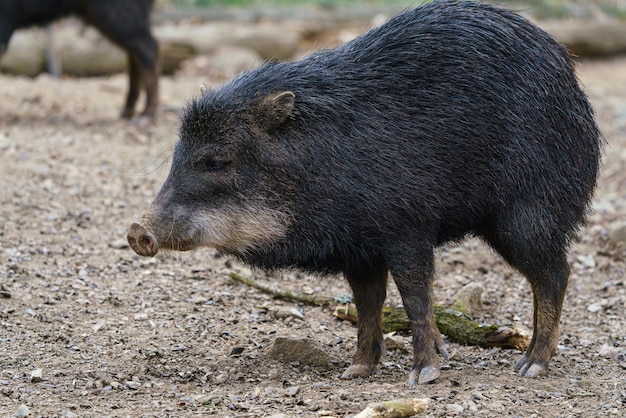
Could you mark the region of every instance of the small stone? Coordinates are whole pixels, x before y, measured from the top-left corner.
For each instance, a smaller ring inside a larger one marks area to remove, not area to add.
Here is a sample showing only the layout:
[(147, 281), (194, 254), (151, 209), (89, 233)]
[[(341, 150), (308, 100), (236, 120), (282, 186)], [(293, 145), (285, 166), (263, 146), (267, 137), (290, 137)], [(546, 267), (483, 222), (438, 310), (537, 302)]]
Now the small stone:
[(601, 304), (597, 303), (593, 303), (587, 307), (587, 311), (591, 312), (592, 313), (596, 313), (602, 310), (602, 308)]
[(42, 381), (43, 372), (42, 369), (36, 369), (30, 372), (30, 382), (33, 383), (37, 383)]
[(299, 393), (300, 389), (300, 387), (298, 386), (291, 386), (285, 390), (285, 396), (293, 397), (297, 395)]
[(316, 341), (309, 339), (302, 339), (278, 337), (274, 342), (269, 354), (271, 358), (288, 363), (297, 362), (304, 366), (308, 366), (317, 367), (325, 369), (332, 369), (332, 362), (330, 358)]
[(447, 414), (452, 415), (457, 415), (463, 413), (464, 409), (461, 405), (455, 404), (448, 404), (445, 406)]
[(22, 404), (15, 412), (13, 415), (14, 417), (21, 418), (28, 416), (30, 413), (30, 411), (26, 405)]
[(585, 268), (595, 268), (596, 266), (596, 262), (593, 256), (591, 255), (578, 255), (577, 257), (577, 261), (582, 264)]
[(216, 406), (222, 402), (222, 396), (215, 394), (204, 394), (196, 397), (196, 403), (200, 405), (212, 405)]
[(484, 289), (482, 285), (474, 282), (470, 282), (458, 291), (452, 306), (455, 309), (471, 317), (475, 317), (482, 309), (482, 294)]
[(228, 375), (226, 374), (220, 374), (214, 379), (214, 383), (219, 384), (226, 383), (224, 382), (228, 381)]
[(404, 340), (401, 336), (386, 336), (384, 339), (385, 344), (385, 348), (389, 351), (406, 351), (406, 346)]
[(139, 382), (133, 381), (125, 381), (124, 384), (126, 386), (130, 389), (133, 390), (138, 390), (141, 388), (141, 384)]
[(626, 221), (621, 221), (613, 223), (609, 226), (608, 231), (608, 240), (610, 244), (615, 245), (626, 245)]
[(610, 346), (605, 344), (599, 349), (598, 354), (603, 357), (609, 359), (616, 359), (618, 358), (619, 350), (617, 347)]

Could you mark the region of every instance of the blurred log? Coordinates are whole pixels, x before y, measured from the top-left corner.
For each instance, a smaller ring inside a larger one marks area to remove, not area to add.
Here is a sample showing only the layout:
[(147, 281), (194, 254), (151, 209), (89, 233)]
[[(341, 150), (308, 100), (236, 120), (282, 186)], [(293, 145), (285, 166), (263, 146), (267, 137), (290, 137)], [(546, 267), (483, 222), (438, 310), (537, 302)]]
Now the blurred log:
[(539, 22), (539, 25), (569, 49), (571, 53), (578, 57), (595, 58), (600, 58), (618, 55), (622, 54), (626, 54), (626, 23), (618, 21), (608, 21), (610, 22), (596, 21), (562, 20), (560, 21), (551, 21)]

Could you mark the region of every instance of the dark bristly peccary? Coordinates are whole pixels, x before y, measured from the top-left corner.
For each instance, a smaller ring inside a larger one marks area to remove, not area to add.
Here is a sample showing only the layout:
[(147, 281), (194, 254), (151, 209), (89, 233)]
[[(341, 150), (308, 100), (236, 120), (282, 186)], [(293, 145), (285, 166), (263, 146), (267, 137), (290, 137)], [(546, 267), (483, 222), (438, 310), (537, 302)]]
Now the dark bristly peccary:
[(534, 333), (528, 350), (515, 366), (521, 376), (533, 377), (545, 370), (556, 349), (561, 308), (570, 272), (565, 253), (584, 218), (596, 182), (602, 142), (589, 102), (579, 86), (569, 53), (546, 33), (513, 12), (471, 1), (436, 1), (404, 13), (335, 50), (322, 50), (293, 63), (268, 63), (194, 99), (184, 111), (171, 169), (149, 212), (129, 229), (128, 242), (139, 255), (154, 256), (160, 249), (187, 250), (209, 245), (262, 269), (295, 268), (322, 274), (343, 272), (352, 290), (359, 313), (357, 350), (351, 366), (342, 374), (344, 378), (368, 376), (383, 353), (381, 314), (389, 271), (398, 288), (413, 326), (414, 359), (409, 384), (432, 381), (440, 375), (438, 352), (447, 358), (443, 340), (434, 323), (432, 304), (435, 247), (471, 234), (482, 238), (530, 281), (534, 297)]
[(158, 43), (151, 33), (149, 17), (154, 0), (0, 0), (0, 58), (6, 49), (13, 32), (20, 28), (45, 25), (64, 16), (75, 15), (96, 28), (107, 38), (126, 51), (128, 56), (129, 86), (126, 102), (121, 114), (122, 118), (131, 118), (142, 87), (146, 93), (146, 106), (141, 116), (154, 121), (158, 102), (158, 82), (159, 70)]

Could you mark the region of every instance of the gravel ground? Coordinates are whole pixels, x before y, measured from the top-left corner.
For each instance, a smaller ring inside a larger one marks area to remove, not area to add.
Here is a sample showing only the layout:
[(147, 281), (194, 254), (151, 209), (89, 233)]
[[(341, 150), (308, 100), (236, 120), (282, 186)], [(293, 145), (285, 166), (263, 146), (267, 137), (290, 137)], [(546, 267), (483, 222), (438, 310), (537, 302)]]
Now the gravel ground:
[[(104, 78), (55, 80), (45, 76), (30, 79), (0, 76), (0, 330), (0, 416), (12, 416), (24, 404), (32, 416), (94, 417), (237, 416), (351, 416), (371, 402), (399, 398), (431, 398), (425, 416), (546, 417), (626, 416), (626, 298), (624, 250), (614, 247), (609, 240), (626, 213), (626, 58), (610, 61), (581, 63), (578, 71), (595, 107), (608, 143), (602, 176), (590, 220), (571, 252), (572, 274), (563, 313), (559, 349), (546, 375), (536, 379), (520, 379), (511, 369), (521, 352), (448, 344), (453, 354), (435, 384), (405, 388), (411, 358), (408, 335), (398, 335), (399, 344), (385, 355), (380, 366), (369, 379), (342, 381), (338, 378), (351, 359), (356, 341), (356, 327), (333, 317), (330, 310), (279, 300), (233, 281), (227, 274), (235, 270), (264, 282), (300, 292), (331, 296), (349, 292), (342, 278), (314, 278), (292, 273), (269, 276), (247, 269), (209, 249), (148, 259), (137, 257), (125, 244), (126, 227), (147, 207), (167, 173), (177, 128), (177, 112), (207, 79), (193, 74), (163, 79), (159, 124), (142, 128), (117, 119), (126, 87), (125, 75)], [(532, 297), (526, 281), (479, 241), (469, 240), (438, 251), (435, 301), (448, 305), (462, 286), (475, 281), (483, 286), (483, 308), (477, 320), (529, 329), (532, 324)], [(305, 339), (320, 346), (332, 358), (329, 367), (306, 366), (306, 359), (284, 362), (274, 359), (269, 351), (278, 337)], [(390, 284), (388, 304), (400, 304), (398, 292)]]

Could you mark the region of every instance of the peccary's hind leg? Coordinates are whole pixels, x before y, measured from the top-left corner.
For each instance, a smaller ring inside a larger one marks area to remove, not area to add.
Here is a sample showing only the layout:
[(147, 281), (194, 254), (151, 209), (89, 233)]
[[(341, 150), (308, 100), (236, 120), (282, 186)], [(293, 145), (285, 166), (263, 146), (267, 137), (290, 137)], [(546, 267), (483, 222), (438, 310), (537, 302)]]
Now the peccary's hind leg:
[(519, 371), (520, 376), (535, 377), (547, 369), (548, 364), (551, 358), (556, 352), (559, 335), (559, 325), (562, 306), (568, 281), (569, 269), (565, 255), (555, 259), (551, 266), (542, 270), (534, 269), (530, 272), (525, 273), (532, 287), (534, 312), (533, 319), (533, 334), (530, 345), (526, 353), (516, 362), (514, 369)]
[(386, 295), (386, 288), (388, 272), (387, 266), (383, 261), (365, 268), (346, 271), (345, 276), (352, 290), (356, 307), (358, 312), (358, 336), (357, 349), (352, 363), (341, 376), (342, 380), (360, 377), (367, 377), (378, 363), (384, 351), (384, 343), (382, 333), (382, 309)]
[(533, 335), (528, 350), (513, 367), (521, 376), (534, 377), (545, 371), (551, 358), (556, 352), (559, 334), (560, 315), (569, 277), (569, 267), (566, 256), (568, 245), (567, 235), (556, 221), (552, 222), (549, 212), (526, 205), (510, 212), (505, 221), (487, 231), (483, 235), (486, 239), (508, 262), (512, 266), (520, 271), (529, 281), (533, 294)]

